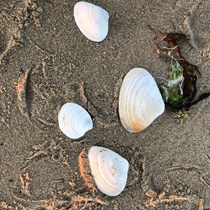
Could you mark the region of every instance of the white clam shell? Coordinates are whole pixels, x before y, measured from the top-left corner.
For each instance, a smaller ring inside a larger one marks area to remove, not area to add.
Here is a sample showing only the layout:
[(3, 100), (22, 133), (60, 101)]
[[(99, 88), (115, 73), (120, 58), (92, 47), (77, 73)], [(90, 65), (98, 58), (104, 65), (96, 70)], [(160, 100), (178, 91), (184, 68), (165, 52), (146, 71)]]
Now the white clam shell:
[(159, 90), (156, 83), (154, 79), (148, 71), (142, 68), (134, 68), (127, 73), (124, 79), (120, 90), (119, 99), (119, 116), (122, 124), (127, 131), (132, 132), (137, 132), (141, 131), (150, 125), (157, 117), (163, 113), (165, 109), (165, 105)]
[(93, 123), (91, 118), (89, 114), (84, 108), (77, 104), (73, 103), (65, 103), (59, 112), (58, 116), (58, 120), (59, 126), (62, 132), (67, 136), (72, 139), (77, 139), (83, 136), (87, 131), (92, 129), (93, 127)]
[(120, 194), (124, 189), (126, 185), (129, 165), (128, 161), (115, 152), (105, 148), (96, 146), (92, 146), (89, 150), (88, 153), (88, 157), (91, 173), (94, 179), (96, 185), (99, 190), (103, 193), (110, 196), (116, 196)]
[(74, 17), (77, 25), (82, 33), (89, 39), (96, 42), (100, 42), (104, 40), (106, 37), (108, 33), (109, 15), (107, 11), (100, 7), (90, 3), (82, 1), (79, 2), (74, 5)]

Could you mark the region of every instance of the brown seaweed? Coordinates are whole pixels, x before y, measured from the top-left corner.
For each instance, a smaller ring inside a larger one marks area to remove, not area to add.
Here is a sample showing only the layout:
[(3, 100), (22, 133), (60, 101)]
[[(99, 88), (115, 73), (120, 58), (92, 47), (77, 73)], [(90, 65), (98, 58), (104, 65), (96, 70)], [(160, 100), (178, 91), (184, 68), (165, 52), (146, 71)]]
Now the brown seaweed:
[(164, 35), (163, 40), (168, 43), (168, 48), (161, 49), (154, 41), (154, 46), (158, 54), (162, 57), (169, 57), (172, 62), (172, 66), (168, 81), (162, 84), (160, 88), (164, 99), (166, 103), (171, 107), (175, 109), (182, 110), (188, 110), (191, 106), (196, 104), (200, 101), (208, 97), (210, 93), (205, 93), (199, 96), (195, 99), (197, 92), (197, 79), (200, 74), (198, 67), (192, 64), (185, 59), (181, 54), (179, 46), (180, 41), (188, 42), (188, 38), (185, 34), (177, 33), (168, 33)]

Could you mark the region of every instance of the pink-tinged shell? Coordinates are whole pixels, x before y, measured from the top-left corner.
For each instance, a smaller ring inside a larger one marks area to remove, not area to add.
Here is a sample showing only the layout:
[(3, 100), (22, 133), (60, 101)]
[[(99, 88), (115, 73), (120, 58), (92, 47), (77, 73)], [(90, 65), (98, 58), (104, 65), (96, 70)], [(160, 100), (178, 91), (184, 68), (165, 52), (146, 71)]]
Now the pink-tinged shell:
[(100, 7), (90, 3), (82, 1), (79, 2), (74, 5), (74, 17), (77, 25), (82, 33), (89, 39), (96, 42), (100, 42), (104, 40), (106, 37), (108, 33), (109, 23), (109, 15), (107, 11)]

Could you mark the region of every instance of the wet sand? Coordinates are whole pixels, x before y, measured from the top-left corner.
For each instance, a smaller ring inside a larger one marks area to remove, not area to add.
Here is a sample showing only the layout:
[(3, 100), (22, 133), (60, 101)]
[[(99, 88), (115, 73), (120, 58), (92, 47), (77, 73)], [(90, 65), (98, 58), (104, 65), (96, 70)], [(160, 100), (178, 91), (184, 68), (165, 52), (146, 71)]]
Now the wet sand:
[[(192, 210), (210, 210), (210, 98), (206, 99), (191, 108), (187, 117), (180, 118), (168, 109), (143, 132), (134, 134), (129, 133), (122, 127), (117, 112), (118, 95), (122, 79), (129, 70), (135, 67), (143, 67), (149, 70), (156, 80), (160, 77), (166, 78), (170, 67), (170, 62), (159, 58), (152, 45), (155, 30), (157, 32), (159, 44), (164, 46), (161, 33), (175, 32), (184, 33), (190, 37), (190, 45), (185, 42), (181, 48), (183, 56), (193, 64), (197, 65), (201, 73), (198, 83), (198, 94), (210, 90), (210, 5), (208, 0), (199, 1), (194, 0), (186, 1), (182, 0), (164, 1), (153, 0), (111, 1), (97, 1), (91, 2), (106, 9), (110, 15), (110, 25), (108, 37), (102, 43), (95, 43), (86, 39), (81, 33), (76, 25), (73, 15), (73, 6), (77, 1), (33, 0), (0, 1), (0, 185), (0, 209), (31, 209), (35, 210), (48, 209), (110, 209), (173, 210), (177, 209)], [(80, 175), (78, 160), (79, 155), (82, 150), (93, 145), (98, 145), (112, 149), (127, 159), (130, 164), (128, 183), (124, 191), (118, 197), (109, 197), (97, 192), (91, 192), (85, 185)], [(69, 140), (59, 129), (57, 119), (58, 112), (62, 104), (69, 101), (78, 103), (86, 108), (94, 119), (94, 128), (78, 141)]]

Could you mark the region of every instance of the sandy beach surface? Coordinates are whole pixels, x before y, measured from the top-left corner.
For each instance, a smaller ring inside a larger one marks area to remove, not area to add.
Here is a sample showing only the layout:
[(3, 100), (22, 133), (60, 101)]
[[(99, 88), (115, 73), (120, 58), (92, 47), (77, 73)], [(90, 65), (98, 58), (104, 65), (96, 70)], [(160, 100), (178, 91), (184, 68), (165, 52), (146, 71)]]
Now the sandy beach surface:
[[(198, 79), (198, 93), (210, 91), (210, 0), (132, 0), (128, 1), (120, 0), (98, 0), (90, 2), (106, 9), (110, 15), (109, 33), (105, 40), (99, 44), (89, 40), (80, 32), (74, 20), (73, 13), (73, 7), (77, 1), (65, 0), (0, 0), (0, 209), (22, 210), (91, 209), (120, 210), (136, 209), (143, 210), (210, 210), (210, 98), (205, 99), (191, 108), (189, 114), (182, 118), (168, 109), (142, 132), (133, 134), (126, 131), (121, 124), (118, 115), (118, 97), (122, 79), (129, 70), (135, 67), (143, 67), (149, 70), (156, 80), (160, 77), (167, 78), (170, 67), (170, 61), (159, 58), (153, 47), (153, 39), (156, 33), (160, 46), (166, 45), (161, 40), (164, 33), (177, 32), (186, 34), (189, 38), (189, 44), (183, 43), (180, 48), (184, 57), (192, 63), (198, 66), (201, 75)], [(130, 164), (127, 184), (125, 189), (118, 197), (108, 197), (98, 191), (93, 193), (86, 187), (80, 175), (78, 160), (79, 155), (82, 150), (94, 145), (102, 146), (113, 150), (127, 159)], [(81, 105), (88, 110), (94, 121), (94, 128), (82, 138), (74, 141), (65, 136), (59, 129), (57, 117), (62, 104), (72, 101)]]

